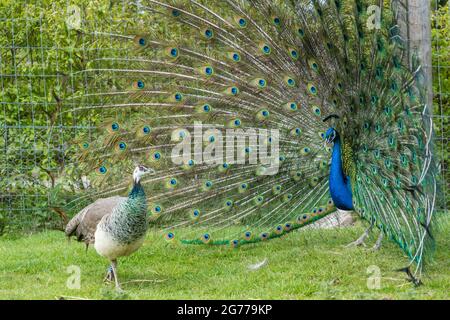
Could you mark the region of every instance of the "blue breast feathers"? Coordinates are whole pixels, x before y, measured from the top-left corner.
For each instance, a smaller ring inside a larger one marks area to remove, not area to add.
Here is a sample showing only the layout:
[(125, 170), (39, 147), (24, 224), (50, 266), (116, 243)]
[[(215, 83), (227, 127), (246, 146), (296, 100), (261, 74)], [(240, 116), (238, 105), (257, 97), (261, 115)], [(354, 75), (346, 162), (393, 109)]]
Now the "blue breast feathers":
[(338, 137), (334, 142), (329, 180), (330, 190), (331, 196), (337, 208), (343, 210), (353, 210), (353, 204), (352, 197), (351, 184), (350, 177), (344, 175), (343, 171), (341, 153), (341, 143)]

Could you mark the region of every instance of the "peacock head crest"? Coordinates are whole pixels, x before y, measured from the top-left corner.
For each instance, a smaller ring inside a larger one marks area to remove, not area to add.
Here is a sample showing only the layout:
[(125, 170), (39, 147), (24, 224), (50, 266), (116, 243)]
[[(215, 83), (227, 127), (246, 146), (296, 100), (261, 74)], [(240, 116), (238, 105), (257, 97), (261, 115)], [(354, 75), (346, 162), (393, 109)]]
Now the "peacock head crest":
[(138, 165), (135, 169), (133, 173), (133, 179), (135, 183), (138, 183), (142, 177), (143, 176), (150, 173), (153, 174), (156, 172), (154, 170), (143, 165)]
[[(331, 144), (339, 138), (339, 134), (334, 127), (331, 127), (326, 131), (325, 136), (325, 141), (327, 144)], [(323, 122), (326, 122), (332, 119), (338, 119), (340, 118), (338, 115), (334, 114), (328, 116), (323, 119)]]

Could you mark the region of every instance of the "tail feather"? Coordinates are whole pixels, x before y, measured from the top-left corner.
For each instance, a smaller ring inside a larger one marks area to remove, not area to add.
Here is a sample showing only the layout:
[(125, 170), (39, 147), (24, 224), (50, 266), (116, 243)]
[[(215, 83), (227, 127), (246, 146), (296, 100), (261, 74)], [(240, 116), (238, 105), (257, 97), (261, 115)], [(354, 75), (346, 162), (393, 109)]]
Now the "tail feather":
[[(369, 1), (319, 1), (315, 0), (285, 1), (254, 0), (244, 1), (162, 1), (148, 0), (140, 9), (150, 14), (140, 17), (142, 28), (122, 35), (96, 30), (91, 34), (85, 32), (86, 37), (110, 39), (110, 48), (99, 51), (82, 72), (73, 76), (89, 86), (84, 97), (73, 97), (73, 111), (85, 113), (98, 121), (96, 129), (77, 136), (78, 151), (76, 166), (94, 182), (93, 198), (122, 193), (127, 189), (123, 171), (142, 161), (158, 171), (157, 175), (143, 180), (154, 221), (160, 223), (167, 239), (191, 243), (241, 245), (279, 237), (325, 216), (332, 212), (332, 203), (328, 204), (330, 155), (331, 149), (323, 146), (326, 131), (330, 123), (339, 132), (343, 142), (342, 164), (352, 190), (355, 210), (364, 218), (372, 222), (401, 247), (420, 268), (433, 240), (428, 230), (434, 214), (435, 172), (431, 144), (431, 119), (425, 111), (424, 88), (417, 79), (421, 72), (420, 65), (407, 66), (406, 58), (410, 56), (397, 33), (398, 26), (394, 9), (385, 1), (380, 2), (380, 21), (370, 24)], [(84, 203), (86, 196), (82, 196), (68, 205), (76, 207)], [(230, 132), (234, 133), (230, 149), (226, 148)], [(321, 214), (311, 215), (321, 205)], [(297, 218), (308, 212), (306, 221)], [(235, 161), (239, 154), (244, 162)], [(246, 232), (253, 236), (247, 240)]]

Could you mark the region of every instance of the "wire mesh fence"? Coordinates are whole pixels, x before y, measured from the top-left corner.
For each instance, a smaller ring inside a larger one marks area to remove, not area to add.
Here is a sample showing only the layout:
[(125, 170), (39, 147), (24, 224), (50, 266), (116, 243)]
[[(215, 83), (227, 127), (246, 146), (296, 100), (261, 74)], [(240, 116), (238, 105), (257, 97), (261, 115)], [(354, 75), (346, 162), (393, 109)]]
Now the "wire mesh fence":
[[(142, 1), (71, 1), (65, 0), (55, 1), (35, 0), (37, 1), (11, 2), (0, 9), (0, 154), (0, 233), (27, 232), (48, 228), (57, 228), (62, 226), (66, 218), (65, 213), (58, 209), (58, 201), (54, 195), (59, 192), (82, 192), (83, 186), (82, 178), (70, 164), (72, 145), (79, 132), (88, 133), (99, 123), (95, 113), (77, 110), (77, 105), (82, 98), (90, 93), (83, 69), (89, 61), (103, 56), (105, 52), (128, 50), (108, 43), (103, 36), (94, 42), (96, 33), (125, 34), (144, 21), (152, 21), (141, 9)], [(448, 178), (448, 121), (450, 114), (450, 55), (449, 4), (444, 1), (432, 0), (432, 60), (434, 95), (435, 152), (440, 165), (438, 210), (447, 210)], [(408, 20), (408, 1), (400, 1), (403, 14), (399, 16), (405, 29), (414, 22)], [(61, 181), (60, 174), (72, 170), (73, 182)], [(113, 81), (104, 85), (115, 85)], [(405, 34), (410, 35), (407, 29)]]

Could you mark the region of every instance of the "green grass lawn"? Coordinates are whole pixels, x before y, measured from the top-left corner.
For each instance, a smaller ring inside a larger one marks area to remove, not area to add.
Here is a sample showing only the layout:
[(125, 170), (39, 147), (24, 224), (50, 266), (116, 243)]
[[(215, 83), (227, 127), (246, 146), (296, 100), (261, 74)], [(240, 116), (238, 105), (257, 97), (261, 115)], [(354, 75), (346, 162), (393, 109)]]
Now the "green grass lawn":
[[(306, 230), (293, 233), (285, 237), (258, 244), (235, 249), (220, 247), (192, 246), (168, 244), (156, 233), (150, 232), (143, 247), (132, 256), (119, 260), (119, 275), (125, 291), (122, 295), (116, 292), (113, 285), (102, 282), (108, 263), (91, 248), (86, 254), (84, 245), (74, 242), (68, 243), (61, 232), (51, 231), (17, 239), (0, 239), (0, 299), (70, 299), (74, 298), (95, 299), (293, 299), (449, 299), (450, 283), (450, 224), (447, 219), (440, 234), (435, 260), (429, 265), (423, 278), (424, 285), (416, 288), (406, 280), (405, 274), (393, 270), (407, 265), (407, 257), (393, 244), (385, 240), (381, 251), (373, 252), (365, 248), (343, 248), (346, 244), (358, 237), (363, 231), (362, 225), (336, 230)], [(66, 285), (69, 274), (66, 269), (73, 264), (81, 269), (81, 289), (69, 289)], [(381, 272), (380, 289), (368, 289), (371, 266), (377, 266)], [(250, 271), (247, 266), (265, 260), (269, 262), (256, 271)], [(367, 243), (371, 246), (377, 237), (373, 234)]]

